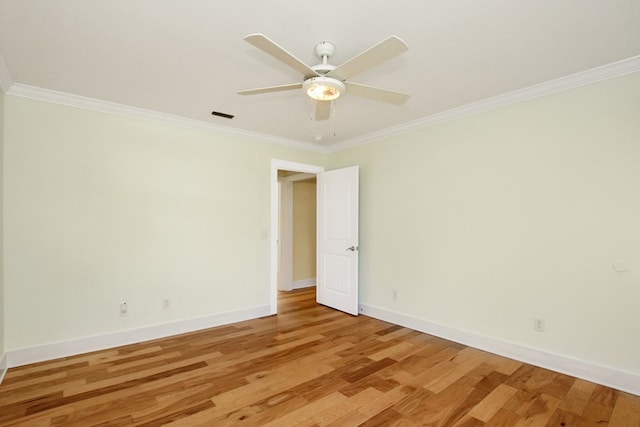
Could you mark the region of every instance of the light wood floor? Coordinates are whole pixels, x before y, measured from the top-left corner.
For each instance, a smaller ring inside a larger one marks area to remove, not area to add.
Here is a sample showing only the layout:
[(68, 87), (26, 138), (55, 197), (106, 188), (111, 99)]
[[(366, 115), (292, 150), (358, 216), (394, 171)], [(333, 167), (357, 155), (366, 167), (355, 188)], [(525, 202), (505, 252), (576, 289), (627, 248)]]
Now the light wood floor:
[(517, 426), (640, 426), (640, 398), (605, 387), (504, 358), (363, 316), (353, 317), (315, 304), (312, 288), (285, 294), (281, 300), (279, 315), (159, 340), (11, 369), (0, 387), (0, 425), (55, 426), (114, 426), (147, 425), (219, 426), (234, 425), (269, 426), (357, 426)]

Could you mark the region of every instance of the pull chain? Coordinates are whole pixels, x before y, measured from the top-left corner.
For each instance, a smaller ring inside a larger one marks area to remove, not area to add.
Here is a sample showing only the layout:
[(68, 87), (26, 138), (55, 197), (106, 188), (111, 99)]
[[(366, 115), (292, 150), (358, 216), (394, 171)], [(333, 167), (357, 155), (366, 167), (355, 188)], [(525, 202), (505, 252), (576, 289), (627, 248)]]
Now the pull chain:
[(337, 117), (336, 110), (336, 101), (334, 100), (332, 101), (331, 101), (333, 105), (332, 104), (333, 110), (333, 129), (333, 135), (335, 138), (337, 134), (336, 127), (336, 119), (337, 121), (336, 115)]
[[(331, 113), (333, 116), (333, 136), (336, 137), (337, 135), (337, 127), (336, 100), (329, 101), (327, 102), (331, 102)], [(313, 122), (319, 122), (314, 119), (316, 112), (317, 102), (309, 98), (309, 120)]]

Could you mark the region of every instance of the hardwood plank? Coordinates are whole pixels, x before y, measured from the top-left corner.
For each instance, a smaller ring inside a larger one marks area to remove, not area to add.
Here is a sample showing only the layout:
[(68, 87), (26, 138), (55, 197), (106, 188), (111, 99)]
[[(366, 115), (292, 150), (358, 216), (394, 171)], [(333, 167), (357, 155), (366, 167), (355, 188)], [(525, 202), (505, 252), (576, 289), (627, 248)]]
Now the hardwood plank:
[(625, 393), (618, 396), (617, 404), (615, 406), (613, 412), (609, 421), (612, 426), (618, 426), (640, 427), (640, 400), (633, 396), (632, 396)]
[(519, 426), (534, 426), (545, 425), (553, 415), (560, 404), (560, 400), (552, 396), (543, 393), (536, 396), (536, 398), (532, 400), (522, 413), (522, 417), (516, 425)]
[(353, 317), (316, 304), (314, 288), (281, 294), (280, 314), (196, 332), (10, 369), (0, 387), (0, 426), (139, 426), (143, 425), (200, 426), (266, 425), (281, 426), (416, 426), (423, 425), (464, 427), (529, 425), (572, 426), (623, 426), (640, 427), (640, 397), (478, 350), (364, 316)]
[(576, 379), (562, 402), (560, 406), (561, 409), (580, 416), (590, 401), (592, 393), (595, 390), (596, 384), (580, 379)]
[[(381, 396), (384, 393), (372, 388), (367, 388), (352, 396), (346, 401), (339, 404), (334, 407), (326, 409), (313, 416), (311, 421), (321, 426), (330, 425), (340, 420), (346, 421), (345, 420), (356, 416), (363, 421), (367, 418), (356, 411), (368, 402)], [(342, 424), (346, 426), (351, 424)]]
[(290, 412), (286, 413), (274, 420), (263, 425), (263, 427), (278, 426), (293, 426), (301, 423), (309, 419), (323, 411), (338, 405), (348, 399), (338, 391), (331, 394), (309, 403), (309, 404)]
[(504, 384), (500, 384), (484, 399), (481, 401), (469, 411), (468, 415), (481, 421), (485, 422), (489, 421), (508, 400), (510, 400), (517, 391), (515, 388)]

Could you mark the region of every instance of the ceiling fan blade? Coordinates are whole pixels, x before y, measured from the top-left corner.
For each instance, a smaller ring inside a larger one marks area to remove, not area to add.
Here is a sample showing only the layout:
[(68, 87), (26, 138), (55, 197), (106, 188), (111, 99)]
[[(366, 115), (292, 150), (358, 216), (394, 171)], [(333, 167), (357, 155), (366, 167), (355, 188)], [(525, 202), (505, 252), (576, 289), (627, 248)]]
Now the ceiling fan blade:
[(265, 87), (238, 91), (237, 94), (244, 95), (250, 95), (275, 92), (290, 90), (298, 89), (302, 89), (302, 83), (295, 83), (291, 84)]
[(393, 35), (340, 65), (326, 75), (341, 80), (345, 80), (358, 73), (373, 67), (382, 63), (408, 50), (408, 47), (403, 40)]
[(331, 108), (333, 101), (316, 101), (315, 104), (314, 114), (314, 118), (316, 121), (320, 121), (329, 119), (331, 114)]
[(408, 94), (375, 87), (351, 82), (345, 82), (348, 94), (352, 94), (370, 99), (398, 105), (400, 105), (407, 101), (410, 97)]
[(318, 76), (319, 74), (293, 55), (261, 33), (257, 33), (246, 36), (244, 40), (268, 54), (281, 61), (292, 68), (303, 74), (305, 79)]

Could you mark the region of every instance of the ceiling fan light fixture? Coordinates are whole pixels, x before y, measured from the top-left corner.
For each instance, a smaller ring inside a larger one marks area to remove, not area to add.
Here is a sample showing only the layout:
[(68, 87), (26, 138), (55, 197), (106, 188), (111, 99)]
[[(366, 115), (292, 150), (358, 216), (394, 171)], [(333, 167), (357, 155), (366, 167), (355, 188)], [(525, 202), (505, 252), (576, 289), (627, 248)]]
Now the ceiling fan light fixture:
[(346, 88), (343, 82), (330, 77), (320, 76), (322, 77), (315, 77), (305, 80), (302, 87), (310, 98), (320, 101), (329, 101), (334, 100), (341, 96), (342, 93), (344, 93)]

